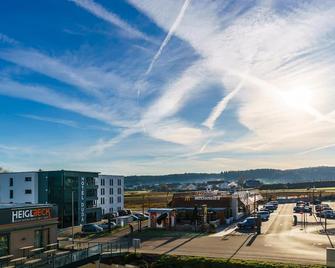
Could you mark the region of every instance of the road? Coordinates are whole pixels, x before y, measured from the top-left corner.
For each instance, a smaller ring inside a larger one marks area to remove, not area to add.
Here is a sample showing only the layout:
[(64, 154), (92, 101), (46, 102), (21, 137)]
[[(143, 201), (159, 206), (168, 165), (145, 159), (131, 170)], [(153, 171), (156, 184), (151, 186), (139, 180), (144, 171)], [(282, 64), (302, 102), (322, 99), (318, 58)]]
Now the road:
[[(307, 264), (325, 264), (326, 248), (330, 246), (330, 242), (327, 236), (317, 232), (323, 227), (316, 221), (315, 216), (307, 216), (307, 225), (305, 229), (301, 229), (300, 220), (300, 215), (298, 215), (298, 226), (292, 226), (293, 216), (293, 204), (284, 204), (279, 206), (276, 212), (272, 213), (270, 220), (262, 224), (262, 234), (258, 235), (254, 233), (242, 233), (235, 230), (224, 236), (197, 236), (174, 239), (163, 238), (159, 239), (152, 239), (143, 243), (141, 251), (149, 253), (187, 255), (213, 257), (242, 259), (269, 260), (283, 262)], [(335, 227), (335, 224), (329, 221), (329, 227)]]

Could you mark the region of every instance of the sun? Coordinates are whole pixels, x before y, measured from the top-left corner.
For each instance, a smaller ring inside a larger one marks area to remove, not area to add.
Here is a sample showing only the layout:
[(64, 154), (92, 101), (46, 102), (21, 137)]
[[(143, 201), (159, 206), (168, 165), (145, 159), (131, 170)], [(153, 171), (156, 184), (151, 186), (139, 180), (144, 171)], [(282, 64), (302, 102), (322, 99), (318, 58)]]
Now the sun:
[(286, 104), (292, 108), (304, 110), (310, 108), (311, 104), (313, 98), (312, 93), (309, 89), (293, 89), (291, 90), (281, 91), (281, 96), (283, 100)]

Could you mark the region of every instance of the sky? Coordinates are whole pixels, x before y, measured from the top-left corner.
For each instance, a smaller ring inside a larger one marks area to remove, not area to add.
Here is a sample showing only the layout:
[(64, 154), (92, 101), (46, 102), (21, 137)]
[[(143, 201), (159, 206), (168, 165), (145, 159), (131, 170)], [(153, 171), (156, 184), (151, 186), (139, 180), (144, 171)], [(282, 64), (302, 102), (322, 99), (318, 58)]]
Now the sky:
[(4, 0), (0, 5), (0, 166), (11, 171), (46, 169), (90, 170), (110, 174), (132, 175), (195, 172), (215, 172), (256, 168), (290, 168), (325, 165), (335, 165), (335, 24), (335, 0), (329, 0), (122, 0), (117, 1), (103, 0), (40, 0), (30, 1)]

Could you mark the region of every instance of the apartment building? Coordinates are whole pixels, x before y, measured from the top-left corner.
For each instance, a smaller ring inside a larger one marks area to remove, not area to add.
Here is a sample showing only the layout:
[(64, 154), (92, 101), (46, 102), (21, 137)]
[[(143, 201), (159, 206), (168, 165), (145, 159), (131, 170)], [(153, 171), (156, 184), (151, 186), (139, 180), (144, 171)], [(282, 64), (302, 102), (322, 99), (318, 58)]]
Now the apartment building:
[(100, 206), (102, 210), (102, 214), (106, 214), (110, 213), (115, 212), (124, 208), (124, 176), (106, 175), (99, 175), (96, 182), (98, 186), (98, 198), (97, 203), (99, 208)]
[(38, 172), (16, 172), (14, 173), (0, 173), (0, 203), (30, 203), (34, 204), (38, 203)]
[(0, 203), (9, 203), (56, 204), (58, 208), (59, 224), (60, 228), (71, 226), (72, 220), (72, 194), (73, 196), (74, 213), (75, 225), (99, 221), (101, 218), (101, 209), (97, 205), (98, 196), (97, 194), (98, 186), (95, 184), (99, 174), (98, 172), (87, 172), (75, 171), (60, 170), (56, 171), (17, 172), (9, 173), (0, 173)]

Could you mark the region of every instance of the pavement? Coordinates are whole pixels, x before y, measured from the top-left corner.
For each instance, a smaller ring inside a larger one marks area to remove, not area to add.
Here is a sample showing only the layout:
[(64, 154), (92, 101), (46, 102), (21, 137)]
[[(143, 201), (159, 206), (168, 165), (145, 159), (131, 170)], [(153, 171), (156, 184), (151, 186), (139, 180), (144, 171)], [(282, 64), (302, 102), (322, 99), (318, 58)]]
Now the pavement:
[[(306, 228), (302, 228), (300, 224), (300, 214), (296, 214), (298, 217), (298, 225), (293, 227), (293, 210), (294, 204), (283, 204), (272, 214), (269, 221), (262, 224), (262, 234), (258, 235), (253, 232), (239, 232), (234, 225), (214, 235), (196, 235), (178, 238), (171, 238), (167, 237), (159, 238), (154, 238), (143, 242), (141, 247), (140, 252), (161, 254), (168, 254), (198, 256), (241, 259), (268, 260), (288, 263), (311, 264), (325, 264), (326, 260), (326, 248), (331, 246), (331, 242), (335, 237), (319, 233), (322, 227), (315, 217), (308, 214)], [(328, 228), (335, 228), (335, 220), (328, 220)]]

